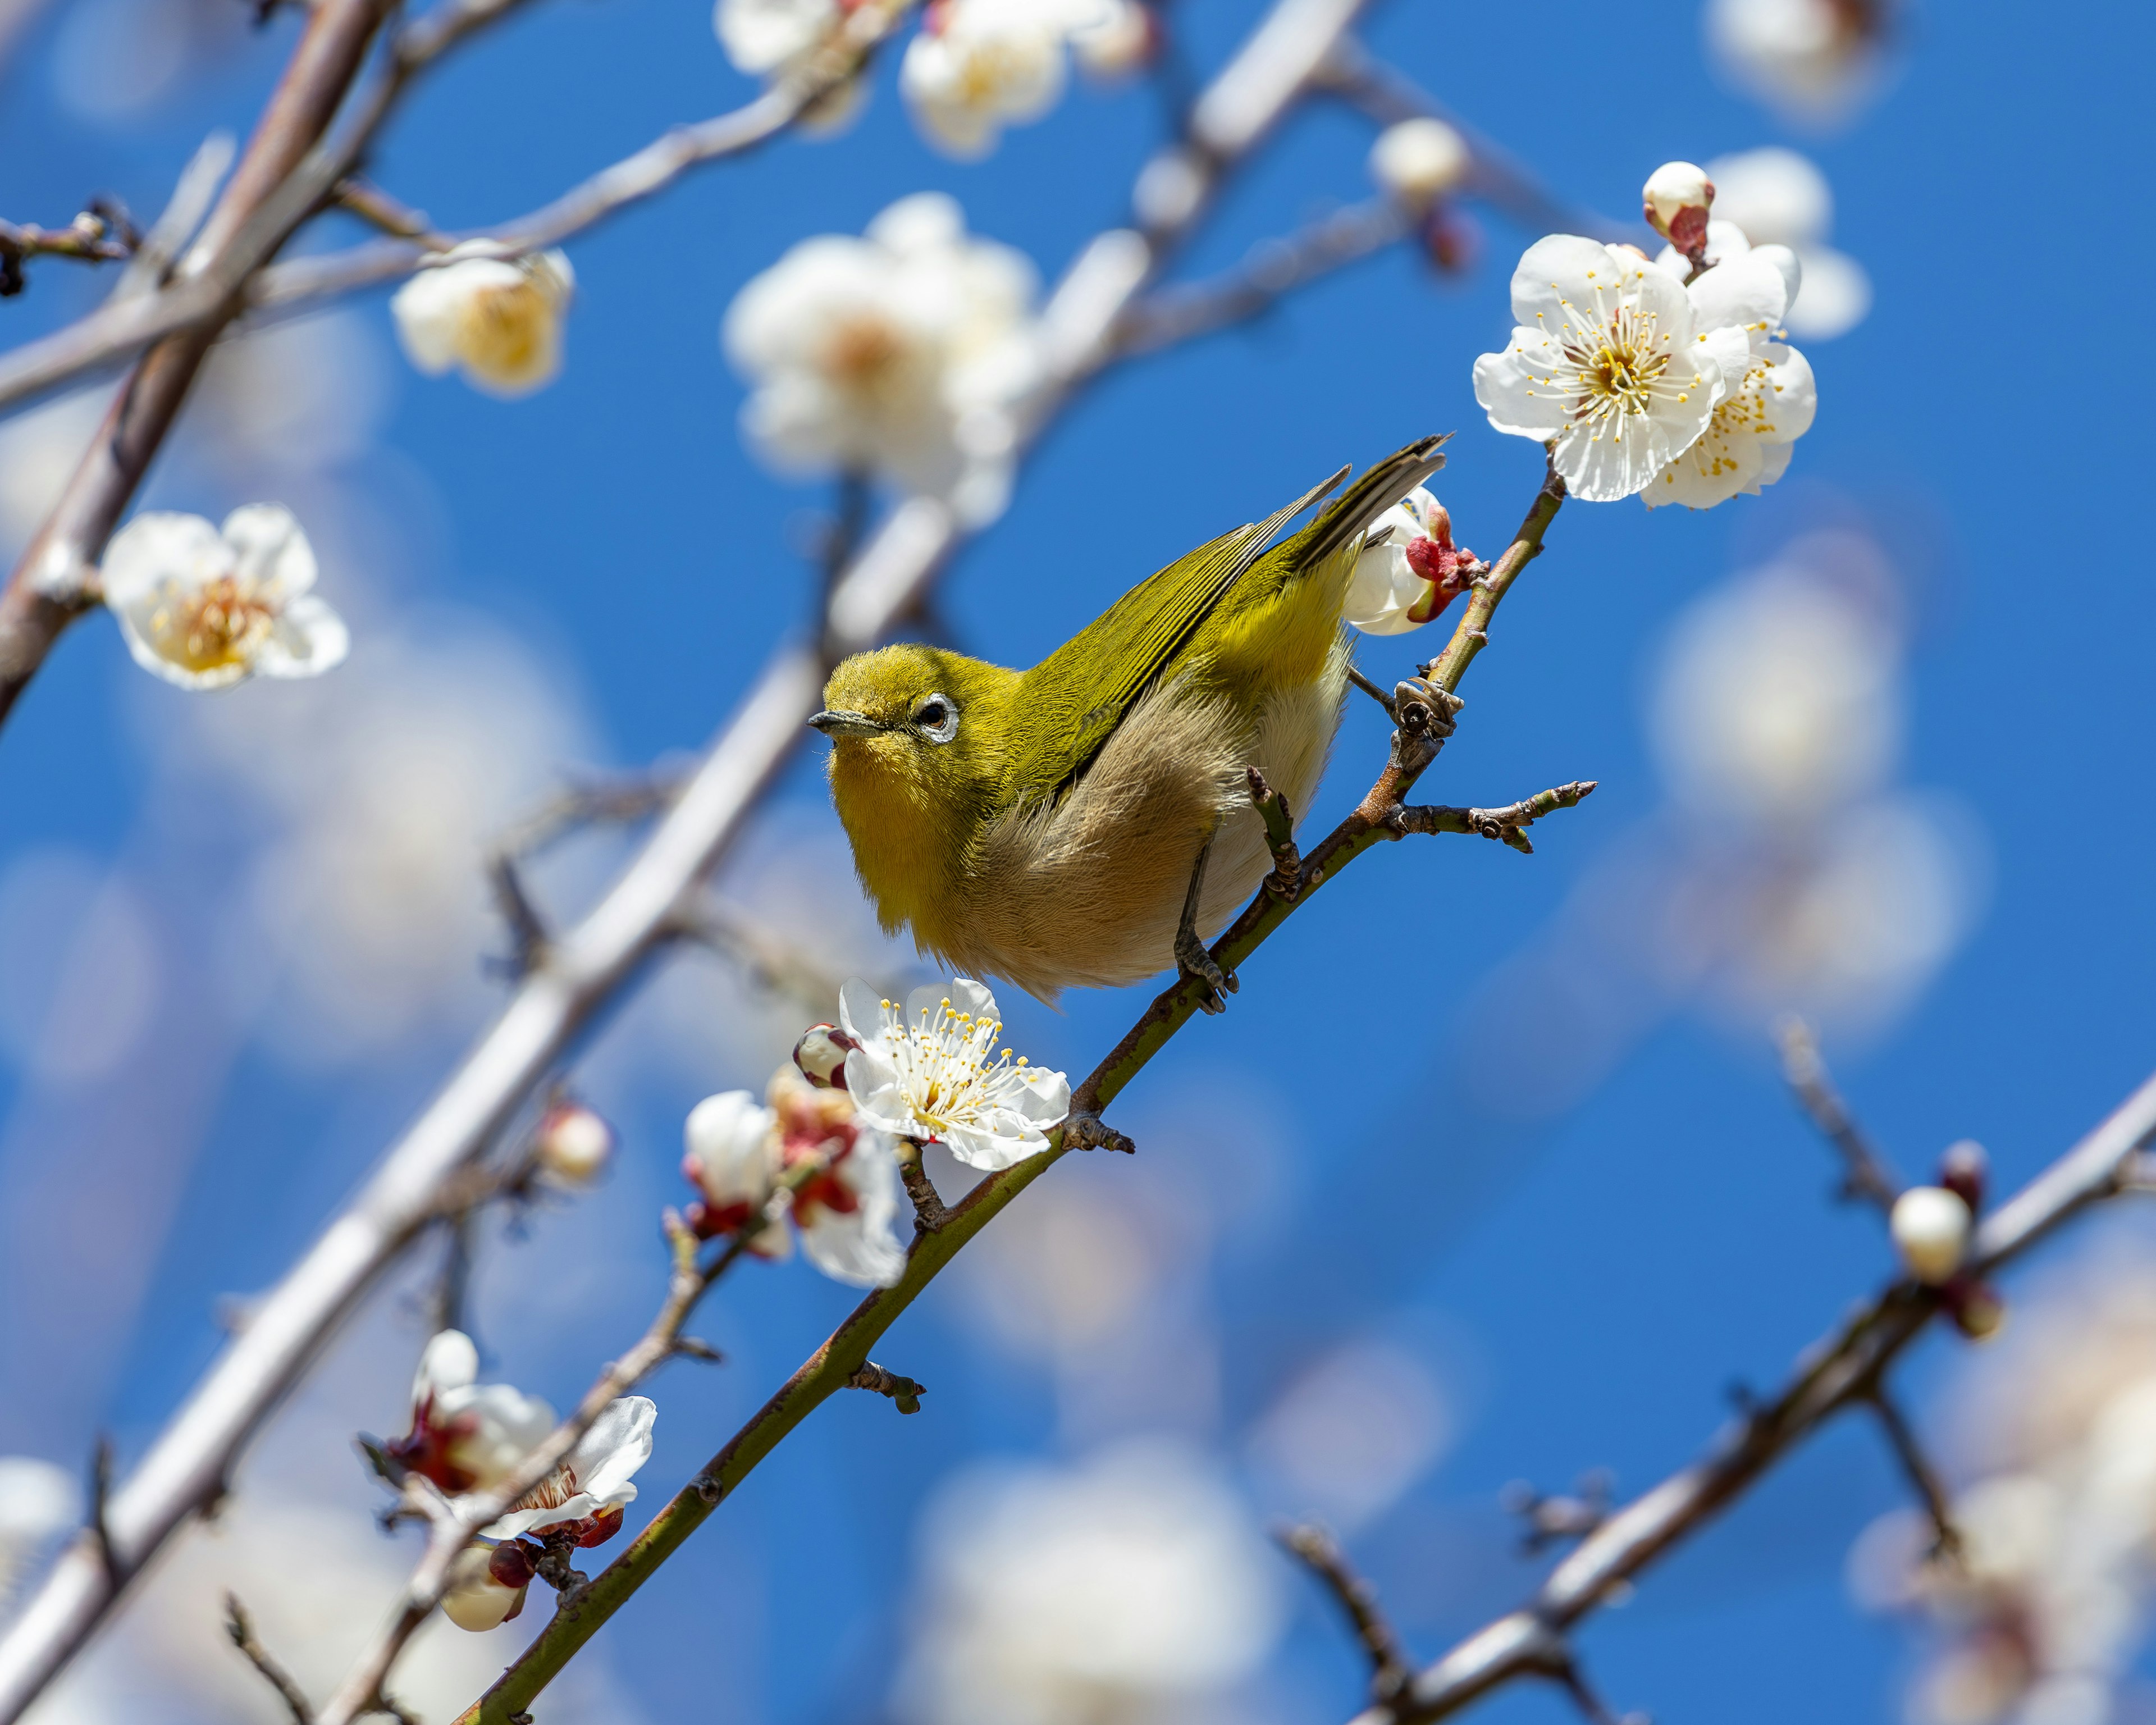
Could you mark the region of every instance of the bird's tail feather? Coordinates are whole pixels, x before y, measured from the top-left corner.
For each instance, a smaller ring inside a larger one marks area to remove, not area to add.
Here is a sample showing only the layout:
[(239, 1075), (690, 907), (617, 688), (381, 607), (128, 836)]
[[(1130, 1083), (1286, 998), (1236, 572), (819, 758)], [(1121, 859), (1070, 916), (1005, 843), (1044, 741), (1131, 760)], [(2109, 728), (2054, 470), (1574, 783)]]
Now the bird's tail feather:
[[(1298, 571), (1313, 567), (1363, 531), (1374, 519), (1398, 503), (1445, 463), (1441, 447), (1451, 434), (1420, 439), (1371, 466), (1340, 497), (1327, 506), (1291, 544), (1291, 565)], [(1337, 475), (1316, 495), (1338, 482)]]

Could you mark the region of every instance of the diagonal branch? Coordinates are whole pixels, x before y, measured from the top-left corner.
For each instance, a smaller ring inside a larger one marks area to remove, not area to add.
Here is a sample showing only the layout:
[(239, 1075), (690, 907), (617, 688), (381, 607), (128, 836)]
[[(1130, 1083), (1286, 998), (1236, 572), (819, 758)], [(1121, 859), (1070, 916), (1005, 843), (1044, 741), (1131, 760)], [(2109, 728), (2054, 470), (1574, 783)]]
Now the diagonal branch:
[[(123, 1560), (139, 1568), (194, 1514), (223, 1493), (239, 1450), (386, 1268), (441, 1214), (440, 1194), (506, 1130), (593, 1021), (644, 973), (699, 887), (804, 739), (831, 660), (869, 646), (923, 599), (965, 531), (943, 502), (915, 497), (887, 516), (834, 584), (812, 639), (780, 647), (616, 882), (577, 926), (562, 935), (357, 1194), (261, 1303), (245, 1332), (232, 1340), (114, 1497), (114, 1532)], [(1353, 21), (1361, 0), (1278, 0), (1274, 12), (1199, 102), (1192, 123), (1194, 141), (1158, 155), (1182, 190), (1172, 210), (1156, 195), (1142, 212), (1145, 232), (1119, 227), (1097, 236), (1080, 254), (1045, 308), (1042, 324), (1055, 384), (1043, 393), (1032, 429), (1036, 435), (1111, 359), (1116, 323), (1208, 213), (1219, 186), (1301, 95), (1310, 69)], [(94, 1631), (117, 1597), (93, 1555), (77, 1548), (64, 1556), (0, 1638), (0, 1725), (11, 1722)], [(975, 1197), (989, 1214), (1019, 1189), (1014, 1185)]]
[(1535, 796), (1500, 809), (1489, 809), (1438, 805), (1402, 807), (1390, 824), (1396, 836), (1454, 833), (1479, 835), (1500, 842), (1523, 854), (1532, 855), (1532, 845), (1525, 837), (1524, 828), (1558, 810), (1575, 807), (1597, 788), (1596, 781), (1578, 781), (1538, 793)]
[[(1508, 1681), (1552, 1673), (1553, 1659), (1568, 1658), (1565, 1639), (1582, 1620), (1626, 1591), (1625, 1584), (1704, 1527), (1835, 1414), (1853, 1404), (1870, 1403), (1883, 1373), (1943, 1306), (1938, 1292), (1898, 1281), (1802, 1354), (1792, 1378), (1774, 1397), (1754, 1404), (1703, 1455), (1609, 1517), (1563, 1561), (1528, 1603), (1474, 1634), (1420, 1673), (1394, 1702), (1365, 1711), (1353, 1725), (1419, 1725), (1455, 1713)], [(2137, 1153), (2156, 1133), (2156, 1076), (2152, 1076), (2106, 1121), (1983, 1223), (1974, 1244), (1970, 1273), (1981, 1277), (2009, 1262), (2084, 1208), (2120, 1192)]]
[(262, 1645), (238, 1595), (229, 1592), (225, 1594), (227, 1634), (237, 1649), (272, 1687), (290, 1713), (294, 1725), (316, 1725), (309, 1702), (297, 1683)]
[[(931, 1229), (917, 1231), (900, 1281), (870, 1295), (579, 1598), (574, 1611), (560, 1611), (458, 1725), (511, 1725), (606, 1621), (643, 1586), (770, 1451), (849, 1379), (890, 1327), (952, 1259), (1021, 1192), (1082, 1141), (1075, 1128), (1082, 1117), (1097, 1126), (1099, 1114), (1199, 1010), (1210, 987), (1202, 978), (1184, 977), (1168, 986), (1071, 1096), (1071, 1118), (1054, 1136), (1050, 1148), (980, 1181)], [(1210, 950), (1224, 969), (1236, 968), (1339, 870), (1390, 833), (1387, 823), (1452, 731), (1449, 713), (1460, 705), (1450, 691), (1474, 656), (1464, 633), (1483, 634), (1506, 592), (1540, 550), (1544, 533), (1563, 499), (1562, 483), (1546, 481), (1506, 554), (1499, 560), (1434, 670), (1450, 681), (1399, 683), (1394, 694), (1399, 718), (1385, 766), (1363, 802), (1312, 850), (1302, 866), (1301, 891), (1291, 900), (1263, 887)], [(1282, 11), (1305, 0), (1283, 0)]]
[(1411, 1677), (1413, 1667), (1391, 1625), (1378, 1605), (1374, 1586), (1352, 1569), (1338, 1544), (1325, 1529), (1312, 1524), (1283, 1528), (1275, 1536), (1284, 1548), (1303, 1563), (1332, 1594), (1348, 1619), (1372, 1666), (1371, 1694), (1378, 1701), (1388, 1700)]

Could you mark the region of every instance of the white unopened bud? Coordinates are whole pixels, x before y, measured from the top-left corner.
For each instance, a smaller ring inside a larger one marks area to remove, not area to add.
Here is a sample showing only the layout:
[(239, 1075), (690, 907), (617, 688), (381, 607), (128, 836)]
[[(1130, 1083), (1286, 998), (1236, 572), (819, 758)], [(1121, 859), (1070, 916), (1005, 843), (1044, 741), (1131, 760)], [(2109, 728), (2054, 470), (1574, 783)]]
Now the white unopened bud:
[(1973, 1217), (1968, 1205), (1958, 1195), (1939, 1186), (1918, 1186), (1904, 1192), (1895, 1202), (1890, 1218), (1890, 1231), (1897, 1248), (1911, 1275), (1920, 1282), (1936, 1286), (1950, 1280), (1963, 1264), (1970, 1234)]
[(860, 1045), (827, 1022), (812, 1026), (798, 1041), (793, 1055), (794, 1064), (812, 1085), (824, 1088), (846, 1088), (844, 1065), (847, 1054)]
[(1162, 24), (1149, 7), (1136, 0), (1110, 0), (1095, 18), (1070, 33), (1070, 47), (1082, 69), (1091, 77), (1105, 80), (1122, 80), (1145, 69), (1159, 50)]
[(1378, 138), (1370, 153), (1369, 168), (1374, 180), (1387, 194), (1409, 210), (1420, 211), (1461, 183), (1472, 165), (1471, 153), (1466, 141), (1453, 126), (1433, 117), (1419, 117), (1389, 126)]
[(459, 1627), (475, 1633), (492, 1630), (518, 1614), (526, 1598), (526, 1589), (507, 1587), (495, 1579), (490, 1568), (493, 1552), (484, 1545), (474, 1545), (459, 1553), (451, 1562), (442, 1604), (444, 1615)]
[(565, 1184), (583, 1185), (596, 1178), (606, 1168), (615, 1147), (615, 1135), (608, 1122), (592, 1109), (578, 1102), (566, 1101), (554, 1102), (542, 1119), (536, 1137), (536, 1158), (542, 1169)]
[(1704, 170), (1694, 163), (1679, 161), (1665, 163), (1649, 177), (1643, 190), (1643, 214), (1649, 223), (1686, 256), (1699, 250), (1705, 244), (1709, 209), (1715, 198), (1715, 187)]

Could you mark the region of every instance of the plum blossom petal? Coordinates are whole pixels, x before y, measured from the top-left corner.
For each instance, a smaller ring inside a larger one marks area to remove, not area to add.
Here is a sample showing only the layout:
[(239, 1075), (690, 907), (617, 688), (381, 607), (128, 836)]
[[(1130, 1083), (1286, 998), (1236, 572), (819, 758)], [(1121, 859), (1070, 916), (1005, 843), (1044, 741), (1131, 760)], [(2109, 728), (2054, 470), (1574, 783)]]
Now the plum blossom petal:
[(656, 1409), (649, 1398), (629, 1395), (610, 1402), (552, 1475), (536, 1486), (518, 1506), (483, 1530), (485, 1537), (501, 1541), (591, 1522), (600, 1525), (584, 1531), (606, 1538), (619, 1526), (619, 1512), (638, 1496), (632, 1477), (650, 1457)]
[(713, 16), (714, 31), (732, 64), (747, 74), (762, 75), (780, 70), (816, 47), (845, 14), (840, 0), (717, 0)]
[(136, 662), (164, 680), (192, 690), (223, 689), (256, 674), (280, 678), (308, 677), (333, 668), (347, 655), (350, 636), (341, 617), (310, 591), (318, 574), (315, 555), (296, 520), (282, 505), (254, 504), (232, 511), (220, 529), (198, 516), (146, 511), (113, 536), (100, 565), (104, 593)]
[[(774, 1189), (780, 1168), (776, 1111), (758, 1104), (747, 1091), (733, 1091), (706, 1098), (691, 1111), (685, 1123), (683, 1175), (702, 1190), (704, 1203), (693, 1208), (687, 1219), (692, 1228), (706, 1235), (737, 1230), (762, 1212)], [(751, 1243), (751, 1249), (767, 1258), (783, 1259), (791, 1255), (792, 1240), (781, 1219), (762, 1228)]]
[(460, 1331), (445, 1330), (433, 1337), (424, 1353), (412, 1386), (412, 1430), (387, 1448), (398, 1461), (451, 1494), (489, 1490), (508, 1475), (553, 1428), (557, 1418), (550, 1404), (504, 1384), (477, 1385), (478, 1352), (469, 1337)]
[(1427, 489), (1419, 487), (1372, 524), (1349, 583), (1343, 608), (1344, 620), (1367, 634), (1395, 634), (1417, 629), (1442, 613), (1481, 566), (1471, 554), (1453, 545), (1449, 514)]
[(1637, 493), (1701, 434), (1724, 388), (1720, 367), (1695, 334), (1692, 307), (1681, 285), (1639, 257), (1578, 236), (1557, 235), (1537, 241), (1525, 254), (1512, 280), (1513, 336), (1505, 352), (1481, 356), (1474, 368), (1477, 398), (1498, 430), (1553, 444), (1553, 461), (1573, 494), (1586, 501), (1612, 501)]
[(458, 368), (473, 386), (505, 398), (529, 394), (552, 380), (561, 367), (563, 322), (574, 286), (573, 271), (566, 254), (556, 249), (509, 260), (485, 254), (490, 243), (475, 240), (450, 250), (442, 263), (419, 271), (392, 299), (392, 311), (400, 341), (415, 367), (431, 376)]
[(845, 1033), (860, 1045), (846, 1056), (846, 1084), (863, 1118), (895, 1136), (946, 1144), (960, 1161), (989, 1172), (1005, 1168), (1047, 1148), (1046, 1129), (1060, 1123), (1070, 1110), (1070, 1088), (1065, 1074), (1030, 1066), (1025, 1059), (995, 1047), (1003, 1027), (993, 996), (978, 981), (959, 978), (914, 989), (902, 1010), (855, 980), (841, 990), (841, 1023)]
[(925, 135), (945, 152), (962, 159), (978, 159), (993, 151), (1005, 126), (1039, 120), (1059, 101), (1067, 82), (1067, 50), (1077, 38), (1090, 59), (1118, 64), (1130, 57), (1130, 23), (1119, 17), (1117, 0), (941, 0), (907, 49), (900, 71), (900, 90)]
[(901, 1196), (896, 1158), (889, 1136), (874, 1127), (863, 1127), (848, 1150), (822, 1179), (806, 1183), (797, 1196), (795, 1214), (804, 1256), (824, 1274), (853, 1286), (879, 1287), (894, 1286), (904, 1274), (906, 1259), (896, 1228)]

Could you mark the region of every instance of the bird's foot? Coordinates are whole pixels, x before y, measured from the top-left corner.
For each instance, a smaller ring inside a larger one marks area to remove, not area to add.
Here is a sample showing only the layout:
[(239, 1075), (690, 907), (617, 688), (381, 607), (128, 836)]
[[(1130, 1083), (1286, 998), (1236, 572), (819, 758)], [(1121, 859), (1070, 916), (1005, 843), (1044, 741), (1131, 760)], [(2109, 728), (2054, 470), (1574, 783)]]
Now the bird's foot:
[(1207, 991), (1200, 995), (1198, 1004), (1201, 1010), (1215, 1016), (1226, 1011), (1226, 996), (1239, 991), (1239, 982), (1234, 974), (1222, 969), (1193, 928), (1186, 922), (1178, 932), (1174, 949), (1178, 971), (1183, 977), (1198, 979), (1207, 985)]
[(1063, 1147), (1090, 1150), (1100, 1148), (1134, 1155), (1135, 1145), (1128, 1137), (1107, 1126), (1096, 1111), (1081, 1110), (1070, 1112), (1063, 1123)]

